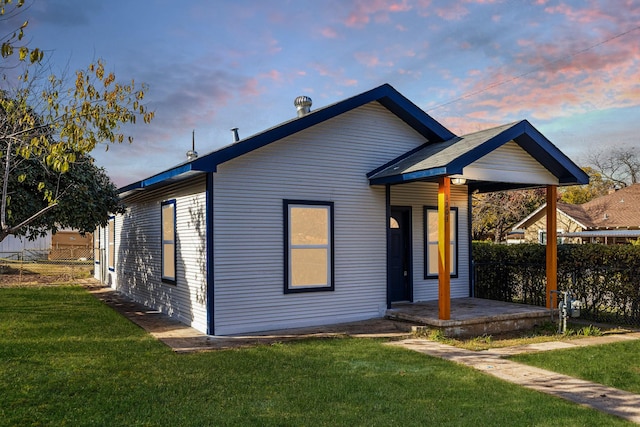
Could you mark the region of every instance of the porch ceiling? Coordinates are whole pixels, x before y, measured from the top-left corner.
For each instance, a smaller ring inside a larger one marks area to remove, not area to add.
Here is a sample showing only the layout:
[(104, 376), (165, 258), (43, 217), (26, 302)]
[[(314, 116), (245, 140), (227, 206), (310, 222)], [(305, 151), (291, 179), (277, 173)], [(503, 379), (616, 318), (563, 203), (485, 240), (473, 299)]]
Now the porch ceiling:
[[(428, 143), (391, 161), (367, 174), (371, 185), (397, 184), (418, 181), (436, 181), (438, 177), (456, 175), (464, 177), (463, 169), (512, 140), (553, 176), (559, 185), (588, 184), (588, 176), (574, 163), (528, 122), (524, 120), (436, 143)], [(510, 182), (499, 180), (467, 180), (470, 191), (486, 192), (519, 188), (526, 188), (547, 185), (551, 182), (533, 182), (529, 180), (522, 182)]]

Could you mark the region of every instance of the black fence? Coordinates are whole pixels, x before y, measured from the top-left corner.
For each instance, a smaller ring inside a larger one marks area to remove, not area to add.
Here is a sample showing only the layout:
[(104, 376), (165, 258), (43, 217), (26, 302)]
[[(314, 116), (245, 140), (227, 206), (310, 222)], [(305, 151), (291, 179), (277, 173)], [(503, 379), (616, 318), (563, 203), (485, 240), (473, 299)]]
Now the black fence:
[[(602, 265), (581, 266), (577, 268), (571, 263), (564, 265), (559, 261), (558, 270), (558, 291), (571, 291), (576, 298), (582, 300), (585, 305), (580, 317), (593, 321), (640, 327), (640, 271), (633, 267), (625, 268)], [(540, 306), (546, 305), (546, 269), (544, 263), (478, 262), (473, 264), (473, 288), (475, 297)]]

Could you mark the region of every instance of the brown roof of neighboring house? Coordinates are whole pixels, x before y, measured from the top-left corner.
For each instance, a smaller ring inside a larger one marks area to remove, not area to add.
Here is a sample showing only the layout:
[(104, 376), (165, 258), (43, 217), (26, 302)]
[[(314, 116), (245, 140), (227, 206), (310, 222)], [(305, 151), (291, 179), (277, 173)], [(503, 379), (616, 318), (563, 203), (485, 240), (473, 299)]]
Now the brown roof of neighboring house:
[(605, 228), (629, 227), (640, 228), (640, 184), (634, 184), (630, 186), (592, 200), (584, 204), (579, 205), (590, 219), (590, 224), (584, 224), (593, 227)]
[(584, 205), (571, 204), (558, 202), (557, 205), (557, 209), (573, 219), (582, 225), (588, 228), (595, 226), (592, 219), (589, 215), (583, 208)]

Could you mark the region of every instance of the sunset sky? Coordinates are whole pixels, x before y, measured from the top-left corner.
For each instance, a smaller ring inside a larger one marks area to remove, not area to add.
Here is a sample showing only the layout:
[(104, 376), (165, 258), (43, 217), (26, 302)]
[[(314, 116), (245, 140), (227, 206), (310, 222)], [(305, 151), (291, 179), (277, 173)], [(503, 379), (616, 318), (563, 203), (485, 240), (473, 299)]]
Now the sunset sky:
[(314, 110), (387, 82), (458, 135), (526, 118), (579, 165), (590, 151), (622, 144), (640, 147), (640, 0), (581, 0), (577, 1), (515, 0), (195, 0), (183, 2), (164, 0), (27, 0), (29, 7), (21, 16), (30, 21), (26, 34), (31, 46), (43, 48), (54, 71), (81, 69), (99, 57), (122, 80), (148, 83), (146, 103), (157, 114), (151, 125), (137, 124), (132, 130), (135, 143), (112, 147), (106, 153), (103, 146), (91, 153), (120, 187), (183, 162), (195, 129), (196, 150), (202, 155), (232, 142), (230, 128), (237, 127), (243, 138), (295, 117), (294, 98), (299, 95), (311, 96)]

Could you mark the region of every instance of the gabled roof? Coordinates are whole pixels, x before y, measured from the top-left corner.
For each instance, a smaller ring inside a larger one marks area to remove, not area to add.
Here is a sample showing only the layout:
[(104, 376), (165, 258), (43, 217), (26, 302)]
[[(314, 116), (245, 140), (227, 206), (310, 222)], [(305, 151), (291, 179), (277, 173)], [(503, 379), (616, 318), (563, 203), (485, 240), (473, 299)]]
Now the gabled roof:
[[(433, 179), (442, 176), (462, 174), (464, 168), (512, 140), (558, 179), (559, 183), (564, 185), (588, 183), (588, 176), (545, 137), (527, 121), (521, 121), (485, 130), (460, 137), (454, 137), (445, 141), (426, 144), (419, 149), (400, 157), (367, 175), (371, 184), (394, 184)], [(480, 182), (469, 184), (470, 190), (491, 191), (518, 187), (517, 183), (495, 183)]]
[(581, 206), (592, 222), (591, 227), (601, 228), (632, 227), (636, 228), (640, 227), (640, 184), (634, 184), (632, 185), (592, 200), (582, 205)]
[[(563, 214), (579, 225), (583, 229), (590, 227), (591, 221), (582, 209), (582, 205), (578, 205), (558, 202), (556, 208), (556, 212)], [(546, 214), (546, 202), (522, 220), (512, 227), (513, 231), (528, 227), (532, 223), (536, 222)]]
[[(607, 195), (599, 197), (581, 205), (562, 203), (557, 203), (557, 210), (570, 218), (584, 230), (631, 228), (640, 228), (640, 184), (634, 184), (628, 187), (618, 190)], [(546, 207), (546, 203), (513, 227), (515, 229), (526, 227), (529, 222), (537, 217)]]
[(218, 165), (262, 147), (371, 102), (376, 101), (409, 125), (429, 142), (439, 142), (452, 139), (456, 136), (387, 83), (350, 98), (322, 108), (314, 110), (302, 117), (293, 119), (237, 142), (200, 157), (192, 161), (184, 163), (153, 176), (120, 188), (120, 195), (124, 196), (134, 191), (159, 186), (183, 179), (199, 173), (210, 172), (215, 172)]

